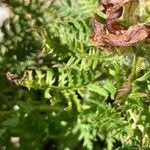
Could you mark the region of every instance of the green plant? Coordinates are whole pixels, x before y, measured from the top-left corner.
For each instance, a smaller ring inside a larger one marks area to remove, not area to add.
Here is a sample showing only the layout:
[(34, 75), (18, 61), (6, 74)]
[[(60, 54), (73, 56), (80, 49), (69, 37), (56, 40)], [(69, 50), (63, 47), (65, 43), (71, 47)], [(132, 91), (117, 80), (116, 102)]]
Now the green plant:
[[(11, 15), (10, 19), (6, 21), (1, 28), (1, 31), (4, 35), (3, 39), (0, 44), (0, 128), (0, 149), (14, 149), (20, 147), (20, 149), (58, 149), (62, 150), (85, 149), (89, 150), (104, 149), (150, 149), (150, 108), (149, 104), (150, 94), (150, 81), (149, 50), (150, 46), (148, 38), (130, 45), (126, 47), (113, 45), (107, 47), (96, 45), (92, 42), (90, 38), (93, 31), (92, 20), (93, 16), (104, 25), (107, 19), (105, 13), (99, 11), (99, 7), (104, 1), (100, 2), (97, 0), (53, 0), (6, 0), (5, 2), (11, 10)], [(120, 24), (127, 26), (139, 23), (143, 23), (146, 27), (149, 26), (150, 14), (148, 1), (144, 0), (145, 3), (141, 2), (136, 3), (139, 12), (139, 22), (136, 20), (134, 11), (135, 3), (128, 2), (123, 7), (125, 11), (121, 18), (116, 21)], [(12, 142), (12, 137), (19, 137), (19, 143)], [(49, 148), (45, 147), (48, 142)], [(130, 19), (127, 18), (132, 14)]]

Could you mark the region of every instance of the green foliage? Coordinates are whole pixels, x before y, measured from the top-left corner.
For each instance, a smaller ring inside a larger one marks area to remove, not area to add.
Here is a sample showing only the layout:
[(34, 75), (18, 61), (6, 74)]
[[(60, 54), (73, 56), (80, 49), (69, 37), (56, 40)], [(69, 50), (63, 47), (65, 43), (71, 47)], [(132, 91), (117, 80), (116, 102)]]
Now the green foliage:
[[(0, 149), (16, 149), (15, 144), (11, 142), (11, 137), (19, 137), (19, 143), (20, 149), (26, 150), (27, 149), (43, 149), (48, 141), (50, 147), (45, 149), (54, 149), (63, 150), (84, 149), (91, 150), (106, 149), (110, 150), (115, 149), (141, 149), (145, 150), (150, 148), (150, 89), (149, 50), (150, 46), (146, 42), (140, 43), (132, 47), (118, 48), (111, 52), (104, 48), (94, 46), (89, 39), (92, 30), (91, 23), (91, 18), (97, 11), (100, 3), (96, 0), (57, 0), (53, 1), (49, 0), (10, 0), (4, 1), (11, 8), (12, 14), (11, 18), (5, 22), (1, 29), (4, 34), (4, 38), (0, 45)], [(144, 7), (141, 1), (140, 5), (145, 11), (140, 12), (141, 21), (147, 24), (150, 17), (148, 9)], [(96, 14), (103, 18), (101, 14)]]

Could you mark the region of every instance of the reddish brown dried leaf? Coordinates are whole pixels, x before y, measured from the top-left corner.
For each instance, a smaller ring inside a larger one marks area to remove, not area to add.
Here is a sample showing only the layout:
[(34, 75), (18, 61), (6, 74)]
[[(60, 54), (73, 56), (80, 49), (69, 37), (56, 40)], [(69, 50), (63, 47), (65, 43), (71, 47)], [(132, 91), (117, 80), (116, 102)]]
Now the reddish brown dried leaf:
[(6, 73), (6, 78), (13, 84), (17, 85), (18, 83), (18, 78), (17, 74), (13, 74), (9, 72)]
[(120, 33), (119, 35), (111, 34), (105, 35), (104, 34), (103, 39), (105, 42), (106, 43), (113, 46), (130, 46), (138, 42), (143, 40), (148, 37), (148, 31), (146, 27), (142, 25), (134, 25), (136, 26), (132, 26), (126, 31), (123, 32), (125, 33)]
[[(119, 30), (123, 30), (124, 28), (125, 27), (121, 27), (117, 22), (117, 21), (121, 16), (123, 12), (123, 5), (127, 2), (129, 1), (127, 0), (115, 0), (107, 1), (105, 0), (103, 4), (104, 9), (105, 7), (105, 12), (107, 17), (106, 22), (107, 28), (109, 32), (115, 34), (115, 32)], [(111, 5), (112, 4), (114, 5)]]
[[(117, 22), (117, 21), (122, 14), (123, 10), (123, 5), (130, 0), (102, 0), (103, 7), (102, 9), (103, 13), (105, 13), (107, 17), (106, 20), (106, 24), (104, 25), (96, 20), (96, 18), (93, 19), (93, 25), (94, 31), (91, 37), (91, 40), (97, 45), (110, 47), (111, 46), (130, 46), (149, 37), (150, 37), (150, 28), (143, 25), (136, 25), (130, 26), (127, 30), (124, 26), (120, 26)], [(104, 28), (105, 28), (112, 34), (107, 34), (104, 32)]]
[(103, 0), (101, 1), (103, 5), (116, 4), (122, 4), (122, 5), (129, 1), (130, 0)]
[(102, 37), (102, 35), (106, 34), (104, 32), (104, 25), (102, 23), (98, 22), (96, 18), (94, 17), (92, 21), (93, 28), (94, 30), (90, 38), (91, 38), (92, 42), (96, 44), (96, 45), (100, 45), (103, 46), (104, 44)]
[(132, 82), (131, 82), (127, 80), (126, 80), (120, 89), (118, 89), (118, 91), (116, 92), (118, 92), (116, 97), (116, 101), (117, 100), (125, 96), (129, 95), (130, 91), (131, 93), (132, 87)]
[(121, 27), (117, 22), (117, 20), (120, 16), (121, 17), (123, 11), (123, 7), (117, 7), (119, 8), (116, 7), (112, 7), (114, 8), (109, 8), (106, 12), (107, 17), (106, 22), (107, 28), (110, 33), (114, 33), (115, 35), (116, 31), (121, 30), (125, 29), (123, 28), (125, 27)]

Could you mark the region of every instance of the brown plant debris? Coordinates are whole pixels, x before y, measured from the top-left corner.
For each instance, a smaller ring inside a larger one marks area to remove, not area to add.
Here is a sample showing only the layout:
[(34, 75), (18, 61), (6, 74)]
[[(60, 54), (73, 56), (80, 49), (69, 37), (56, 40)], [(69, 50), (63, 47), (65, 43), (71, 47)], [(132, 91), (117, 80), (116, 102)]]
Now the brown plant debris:
[(132, 82), (128, 80), (126, 80), (123, 84), (121, 88), (120, 89), (119, 88), (117, 92), (118, 92), (116, 97), (116, 101), (117, 100), (128, 95), (129, 95), (132, 90)]
[(91, 36), (91, 40), (95, 45), (104, 46), (108, 46), (106, 47), (113, 46), (117, 46), (115, 47), (124, 46), (131, 46), (136, 43), (144, 40), (149, 37), (150, 37), (150, 31), (149, 27), (142, 24), (137, 24), (132, 26), (126, 27), (123, 26), (118, 23), (117, 20), (121, 17), (123, 12), (123, 8), (124, 4), (132, 0), (102, 0), (102, 6), (101, 10), (105, 15), (106, 13), (106, 20), (105, 24), (99, 22), (97, 18), (95, 17), (93, 17), (92, 21), (94, 30)]
[(23, 75), (24, 76), (20, 78), (18, 75), (13, 73), (7, 72), (6, 75), (7, 80), (11, 82), (10, 83), (14, 84), (15, 85), (22, 85), (22, 84), (25, 79), (30, 73), (31, 72), (33, 71), (29, 70), (25, 70)]

